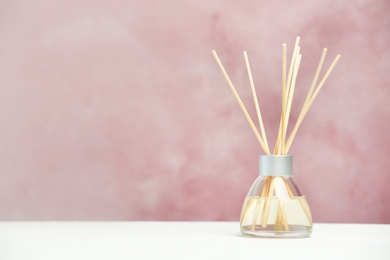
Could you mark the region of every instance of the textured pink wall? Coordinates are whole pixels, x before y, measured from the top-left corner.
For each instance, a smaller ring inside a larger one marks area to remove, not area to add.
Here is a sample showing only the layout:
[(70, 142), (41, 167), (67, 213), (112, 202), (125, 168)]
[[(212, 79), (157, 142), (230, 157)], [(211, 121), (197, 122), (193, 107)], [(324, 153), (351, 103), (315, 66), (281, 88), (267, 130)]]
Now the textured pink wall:
[(275, 140), (280, 111), (281, 43), (287, 42), (290, 54), (296, 36), (301, 35), (301, 50), (303, 57), (292, 115), (295, 120), (324, 46), (329, 48), (326, 68), (338, 52), (342, 58), (313, 106), (299, 132), (291, 150), (295, 164), (295, 175), (309, 199), (315, 222), (361, 222), (390, 223), (390, 162), (389, 158), (390, 146), (390, 76), (390, 5), (388, 1), (293, 1), (199, 1), (122, 1), (118, 0), (84, 1), (0, 1), (0, 220), (238, 220), (243, 200), (257, 174), (259, 145), (209, 52), (216, 49), (243, 99), (254, 114), (242, 51), (248, 51), (270, 140)]

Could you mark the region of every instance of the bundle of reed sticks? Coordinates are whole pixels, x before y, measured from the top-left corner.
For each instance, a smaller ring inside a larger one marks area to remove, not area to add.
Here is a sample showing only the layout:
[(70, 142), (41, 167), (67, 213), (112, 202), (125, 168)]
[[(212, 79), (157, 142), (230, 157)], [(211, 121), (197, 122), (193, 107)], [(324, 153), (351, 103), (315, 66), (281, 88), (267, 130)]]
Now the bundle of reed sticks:
[[(288, 136), (289, 121), (297, 78), (298, 73), (302, 58), (299, 44), (300, 39), (299, 35), (296, 39), (289, 67), (287, 70), (287, 44), (282, 44), (282, 92), (281, 113), (278, 133), (275, 146), (272, 155), (287, 155), (298, 130), (309, 110), (341, 56), (337, 55), (328, 69), (319, 82), (320, 73), (327, 53), (327, 48), (324, 48), (313, 79), (302, 107), (294, 126)], [(220, 60), (215, 50), (212, 53), (233, 94), (242, 110), (265, 154), (271, 155), (271, 151), (269, 147), (256, 92), (247, 53), (248, 52), (244, 51), (244, 58), (257, 115), (259, 127), (259, 130), (253, 121)], [(267, 181), (264, 189), (260, 191), (259, 197), (265, 197), (270, 198), (280, 183), (284, 183), (279, 180), (279, 177), (270, 177)], [(279, 222), (283, 223), (284, 229), (288, 231), (288, 224), (283, 209), (283, 204), (278, 215)], [(264, 203), (263, 215), (261, 219), (261, 225), (266, 227), (266, 220), (267, 204)], [(310, 213), (303, 203), (301, 202), (304, 211), (311, 223), (311, 217)], [(285, 189), (291, 198), (293, 195), (289, 189), (288, 185), (285, 184), (284, 191)], [(257, 217), (256, 215), (251, 229), (254, 229)]]

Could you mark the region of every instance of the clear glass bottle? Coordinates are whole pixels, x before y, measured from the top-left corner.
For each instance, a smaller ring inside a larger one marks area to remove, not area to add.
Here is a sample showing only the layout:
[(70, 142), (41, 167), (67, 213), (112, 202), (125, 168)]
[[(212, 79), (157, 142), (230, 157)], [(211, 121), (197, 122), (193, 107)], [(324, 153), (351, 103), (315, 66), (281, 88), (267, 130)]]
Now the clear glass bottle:
[(251, 187), (245, 200), (243, 206), (240, 219), (240, 229), (242, 234), (246, 236), (281, 238), (309, 237), (312, 231), (312, 219), (310, 209), (307, 201), (292, 174), (292, 156), (288, 155), (260, 155), (259, 164), (260, 162), (259, 172), (260, 174)]

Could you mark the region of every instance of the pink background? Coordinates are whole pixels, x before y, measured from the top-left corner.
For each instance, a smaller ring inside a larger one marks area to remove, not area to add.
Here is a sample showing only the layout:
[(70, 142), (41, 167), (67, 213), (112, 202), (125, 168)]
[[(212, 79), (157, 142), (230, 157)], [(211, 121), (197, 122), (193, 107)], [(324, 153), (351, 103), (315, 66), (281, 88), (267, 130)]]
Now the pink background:
[(294, 157), (294, 173), (308, 198), (316, 222), (390, 223), (390, 158), (390, 105), (390, 5), (388, 1), (257, 1), (213, 1), (207, 0), (123, 1), (119, 0), (17, 1), (0, 1), (0, 220), (238, 220), (243, 200), (257, 174), (259, 145), (211, 55), (211, 50), (216, 49), (251, 114), (255, 117), (242, 51), (248, 51), (270, 142), (274, 144), (280, 112), (281, 44), (287, 42), (289, 57), (296, 37), (301, 36), (301, 52), (303, 56), (291, 119), (296, 119), (324, 46), (329, 48), (326, 69), (339, 52), (342, 57), (310, 111), (299, 132), (290, 152)]

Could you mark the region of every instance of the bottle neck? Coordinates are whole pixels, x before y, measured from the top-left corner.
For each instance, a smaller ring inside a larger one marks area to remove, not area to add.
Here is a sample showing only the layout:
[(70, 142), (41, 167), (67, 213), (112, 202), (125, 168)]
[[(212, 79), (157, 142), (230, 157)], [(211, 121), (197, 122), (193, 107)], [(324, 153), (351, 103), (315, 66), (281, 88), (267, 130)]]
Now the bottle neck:
[(259, 158), (259, 174), (262, 176), (291, 176), (292, 174), (292, 156), (290, 155), (260, 155)]

